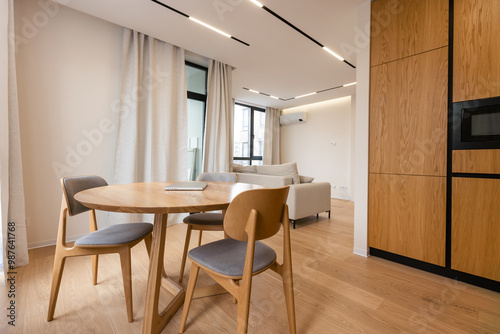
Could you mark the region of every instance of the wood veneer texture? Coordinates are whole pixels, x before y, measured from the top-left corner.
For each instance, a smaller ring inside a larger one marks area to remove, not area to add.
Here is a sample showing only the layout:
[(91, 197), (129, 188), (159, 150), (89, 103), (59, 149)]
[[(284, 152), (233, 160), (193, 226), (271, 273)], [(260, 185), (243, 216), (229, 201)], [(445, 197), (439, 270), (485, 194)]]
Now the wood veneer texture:
[(441, 266), (445, 265), (446, 184), (446, 177), (414, 176), (376, 174), (369, 174), (369, 213), (368, 236), (369, 246), (386, 251)]
[(498, 61), (500, 53), (500, 39), (498, 35), (500, 28), (500, 0), (455, 0), (454, 15), (454, 37), (453, 98), (453, 102), (500, 96), (500, 62)]
[(500, 281), (500, 253), (498, 249), (500, 242), (500, 207), (497, 202), (500, 197), (500, 180), (496, 179), (464, 178), (453, 178), (452, 185), (452, 243), (451, 266), (454, 269), (493, 280)]
[(377, 173), (446, 176), (447, 127), (448, 60), (448, 47), (439, 49), (371, 68), (370, 139), (370, 146), (369, 169), (371, 173)]
[(452, 171), (455, 173), (473, 173), (496, 174), (500, 174), (500, 150), (488, 150), (454, 150), (452, 153)]
[(371, 3), (371, 65), (377, 65), (431, 50), (448, 45), (449, 9), (449, 0), (420, 0), (416, 1), (404, 0), (379, 0)]

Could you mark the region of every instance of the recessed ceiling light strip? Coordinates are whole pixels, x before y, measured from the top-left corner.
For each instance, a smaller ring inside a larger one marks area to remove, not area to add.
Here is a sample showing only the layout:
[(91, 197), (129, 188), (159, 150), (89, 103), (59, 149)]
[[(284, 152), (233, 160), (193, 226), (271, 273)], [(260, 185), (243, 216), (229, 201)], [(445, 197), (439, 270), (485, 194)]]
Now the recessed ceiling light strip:
[(247, 46), (251, 45), (247, 43), (216, 28), (206, 23), (188, 15), (188, 14), (182, 12), (157, 0), (150, 0), (153, 2), (178, 14), (187, 18), (199, 24), (220, 34), (228, 38), (230, 38)]
[(244, 89), (251, 92), (269, 97), (274, 99), (278, 99), (282, 101), (287, 101), (301, 98), (317, 94), (336, 89), (351, 86), (356, 84), (356, 82), (351, 83), (329, 88), (318, 91), (294, 97), (288, 98), (280, 98), (266, 93), (260, 92), (256, 90), (247, 88), (245, 87), (241, 87)]
[(250, 0), (250, 1), (266, 11), (301, 34), (319, 46), (326, 51), (353, 68), (357, 68), (356, 67), (335, 53), (316, 40), (306, 33), (272, 10), (259, 2), (255, 0)]
[(244, 89), (251, 92), (262, 95), (275, 99), (279, 99), (280, 100), (285, 101), (284, 99), (273, 96), (269, 94), (264, 93), (251, 89), (244, 87), (242, 88)]

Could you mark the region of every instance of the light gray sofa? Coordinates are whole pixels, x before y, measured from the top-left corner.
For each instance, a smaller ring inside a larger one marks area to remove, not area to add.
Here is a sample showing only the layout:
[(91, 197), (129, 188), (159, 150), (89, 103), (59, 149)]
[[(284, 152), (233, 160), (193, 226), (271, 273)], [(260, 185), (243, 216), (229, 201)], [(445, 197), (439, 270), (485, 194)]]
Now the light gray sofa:
[[(296, 163), (290, 164), (268, 166), (243, 166), (235, 165), (232, 170), (238, 177), (238, 182), (262, 185), (271, 188), (290, 186), (287, 202), (289, 209), (289, 217), (294, 229), (296, 220), (312, 215), (317, 215), (322, 212), (327, 212), (330, 219), (331, 201), (331, 187), (329, 182), (312, 182), (313, 178), (299, 175), (296, 171)], [(283, 175), (271, 175), (263, 173), (281, 174)]]

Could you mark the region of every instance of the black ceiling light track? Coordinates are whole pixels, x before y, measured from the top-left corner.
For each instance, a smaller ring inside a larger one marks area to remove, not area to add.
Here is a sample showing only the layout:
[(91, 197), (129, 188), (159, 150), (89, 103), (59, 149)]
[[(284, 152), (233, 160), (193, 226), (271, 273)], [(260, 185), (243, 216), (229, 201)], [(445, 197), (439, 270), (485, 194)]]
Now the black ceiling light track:
[[(322, 48), (326, 47), (325, 46), (300, 29), (278, 14), (269, 8), (264, 5), (260, 7), (281, 21), (307, 38)], [(357, 68), (352, 64), (343, 58), (342, 61), (348, 65), (353, 68)]]
[[(193, 17), (166, 4), (160, 1), (156, 0), (150, 0), (153, 2), (176, 13), (180, 15), (189, 19), (193, 19)], [(247, 46), (251, 45), (233, 36), (226, 36), (238, 42)], [(209, 24), (199, 22), (199, 20), (194, 20), (197, 22), (211, 29), (220, 33), (221, 33), (219, 30), (208, 25)]]

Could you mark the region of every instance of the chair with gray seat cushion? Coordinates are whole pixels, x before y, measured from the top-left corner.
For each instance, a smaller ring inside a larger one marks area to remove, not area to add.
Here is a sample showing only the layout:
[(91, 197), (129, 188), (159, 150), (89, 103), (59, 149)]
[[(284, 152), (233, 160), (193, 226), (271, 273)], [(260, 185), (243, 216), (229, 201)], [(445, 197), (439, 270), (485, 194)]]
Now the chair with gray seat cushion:
[[(236, 196), (227, 209), (224, 219), (224, 230), (230, 238), (217, 241), (192, 249), (188, 254), (192, 262), (179, 332), (184, 332), (187, 319), (200, 267), (230, 293), (237, 301), (237, 334), (247, 333), (251, 290), (253, 276), (271, 269), (280, 275), (283, 282), (285, 299), (288, 316), (289, 332), (295, 334), (296, 330), (290, 236), (290, 228), (286, 203), (289, 187), (268, 189), (258, 189), (246, 191)], [(270, 247), (260, 241), (272, 237), (280, 230), (283, 226), (283, 264), (278, 264), (276, 252)]]
[[(125, 295), (128, 321), (133, 322), (132, 286), (131, 281), (131, 265), (130, 252), (131, 248), (144, 239), (149, 254), (151, 245), (153, 224), (147, 223), (135, 223), (112, 225), (98, 230), (97, 227), (95, 211), (84, 206), (74, 198), (75, 194), (84, 190), (108, 185), (104, 179), (98, 176), (64, 177), (61, 182), (63, 192), (56, 247), (47, 321), (53, 320), (60, 284), (65, 263), (67, 257), (91, 255), (92, 261), (92, 273), (93, 285), (97, 285), (98, 259), (99, 254), (120, 253), (122, 273)], [(89, 211), (90, 221), (90, 233), (76, 240), (72, 247), (66, 244), (66, 229), (67, 215), (74, 216)]]
[[(198, 213), (192, 214), (184, 218), (183, 222), (188, 225), (187, 228), (185, 243), (183, 253), (179, 278), (179, 283), (182, 283), (184, 274), (185, 266), (192, 230), (199, 230), (198, 245), (201, 246), (202, 234), (203, 231), (223, 231), (223, 213), (219, 212), (209, 212), (207, 213)], [(197, 181), (204, 181), (227, 182), (235, 183), (238, 182), (238, 178), (234, 173), (220, 172), (206, 172), (208, 173), (203, 173), (198, 176)]]

